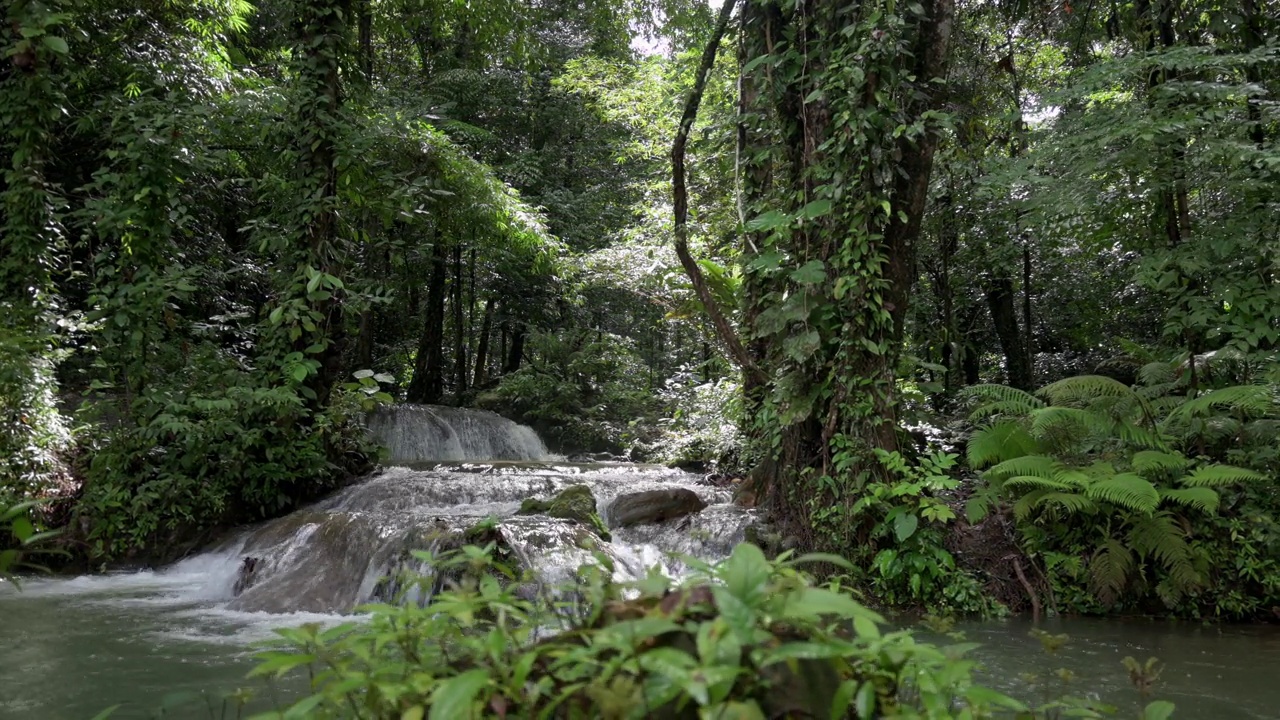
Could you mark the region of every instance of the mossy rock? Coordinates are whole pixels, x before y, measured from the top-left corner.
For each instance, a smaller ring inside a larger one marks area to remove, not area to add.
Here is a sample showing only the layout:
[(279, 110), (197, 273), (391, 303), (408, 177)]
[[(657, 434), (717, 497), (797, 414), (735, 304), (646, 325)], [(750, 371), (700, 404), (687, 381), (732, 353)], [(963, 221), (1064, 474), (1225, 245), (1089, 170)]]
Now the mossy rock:
[(597, 512), (597, 502), (589, 487), (585, 485), (574, 485), (563, 490), (548, 500), (540, 500), (532, 498), (523, 500), (518, 515), (542, 514), (555, 518), (570, 520), (591, 528), (604, 540), (611, 540), (611, 533)]

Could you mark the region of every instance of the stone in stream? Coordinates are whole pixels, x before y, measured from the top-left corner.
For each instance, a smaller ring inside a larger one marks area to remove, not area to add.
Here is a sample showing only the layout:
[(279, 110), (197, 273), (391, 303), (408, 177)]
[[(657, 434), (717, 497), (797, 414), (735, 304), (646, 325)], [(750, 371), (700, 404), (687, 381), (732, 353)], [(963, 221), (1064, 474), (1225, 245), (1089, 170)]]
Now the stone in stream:
[(696, 493), (686, 488), (676, 488), (645, 491), (617, 496), (611, 505), (608, 513), (611, 526), (619, 528), (642, 524), (653, 524), (693, 514), (701, 511), (708, 506)]
[(597, 512), (597, 501), (587, 485), (575, 485), (566, 488), (549, 500), (541, 500), (530, 498), (523, 501), (517, 514), (524, 515), (541, 514), (555, 518), (571, 520), (591, 528), (604, 540), (611, 540), (611, 534)]

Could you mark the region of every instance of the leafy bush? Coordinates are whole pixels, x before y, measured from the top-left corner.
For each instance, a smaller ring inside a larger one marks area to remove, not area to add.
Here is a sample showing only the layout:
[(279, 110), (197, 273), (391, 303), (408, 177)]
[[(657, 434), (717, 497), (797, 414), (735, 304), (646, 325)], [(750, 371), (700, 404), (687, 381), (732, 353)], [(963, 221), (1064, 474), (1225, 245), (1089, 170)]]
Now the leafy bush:
[(311, 414), (294, 386), (262, 384), (257, 376), (235, 369), (218, 370), (204, 365), (200, 392), (185, 393), (174, 387), (154, 387), (133, 401), (124, 422), (103, 425), (85, 471), (86, 485), (78, 510), (92, 557), (117, 557), (142, 551), (169, 555), (179, 542), (195, 540), (200, 532), (226, 524), (249, 522), (278, 515), (333, 488), (352, 475), (367, 470), (373, 451), (357, 421), (361, 392), (343, 396), (323, 414)]
[(677, 376), (668, 382), (661, 399), (671, 408), (670, 419), (663, 421), (661, 433), (654, 444), (657, 448), (657, 460), (668, 463), (678, 463), (688, 461), (714, 461), (721, 465), (744, 465), (742, 454), (746, 440), (741, 431), (742, 411), (742, 392), (740, 379), (724, 378), (708, 382), (694, 383), (687, 374)]
[[(1237, 597), (1224, 610), (1227, 615), (1242, 616), (1276, 601), (1277, 583), (1261, 580), (1260, 570), (1275, 569), (1278, 547), (1257, 547), (1231, 515), (1272, 516), (1270, 512), (1248, 507), (1251, 493), (1274, 495), (1276, 435), (1267, 433), (1280, 415), (1275, 386), (1265, 382), (1212, 388), (1188, 387), (1190, 373), (1177, 371), (1179, 363), (1149, 363), (1138, 373), (1142, 383), (1133, 388), (1105, 376), (1079, 376), (1047, 385), (1034, 395), (1003, 386), (975, 386), (966, 392), (979, 402), (971, 417), (984, 423), (968, 444), (969, 462), (982, 469), (987, 486), (969, 502), (970, 520), (977, 521), (993, 509), (1012, 513), (1026, 550), (1041, 556), (1062, 597), (1092, 605), (1072, 587), (1084, 583), (1101, 607), (1139, 604), (1152, 592), (1170, 609), (1224, 611), (1214, 598), (1246, 586), (1259, 594), (1251, 604)], [(1237, 538), (1247, 545), (1253, 561), (1246, 571), (1230, 547)], [(1246, 461), (1251, 467), (1230, 466), (1220, 460)]]
[(283, 674), (304, 665), (310, 668), (313, 692), (276, 717), (456, 718), (460, 717), (581, 718), (704, 717), (708, 718), (821, 717), (977, 717), (993, 709), (1026, 711), (1022, 704), (972, 683), (964, 646), (940, 648), (915, 641), (907, 631), (885, 632), (878, 616), (843, 593), (814, 585), (798, 568), (804, 561), (844, 562), (824, 555), (768, 562), (758, 548), (743, 543), (723, 562), (678, 585), (657, 573), (630, 585), (611, 583), (606, 559), (580, 569), (578, 585), (526, 599), (513, 591), (514, 575), (481, 548), (469, 547), (446, 559), (418, 554), (440, 572), (462, 578), (424, 607), (372, 606), (370, 620), (326, 629), (313, 625), (281, 632), (285, 648), (264, 653), (255, 675)]
[(602, 332), (579, 331), (562, 334), (541, 333), (531, 336), (529, 343), (538, 361), (504, 377), (496, 389), (478, 396), (475, 404), (532, 425), (555, 447), (563, 452), (588, 451), (620, 452), (633, 422), (654, 413), (655, 403), (648, 386), (649, 373), (626, 339)]
[[(54, 376), (54, 361), (48, 343), (0, 323), (0, 507), (6, 507), (28, 499), (44, 495), (56, 485), (69, 479), (66, 458), (72, 444), (70, 428), (57, 406), (57, 385)], [(0, 304), (0, 315), (11, 316), (13, 309)]]

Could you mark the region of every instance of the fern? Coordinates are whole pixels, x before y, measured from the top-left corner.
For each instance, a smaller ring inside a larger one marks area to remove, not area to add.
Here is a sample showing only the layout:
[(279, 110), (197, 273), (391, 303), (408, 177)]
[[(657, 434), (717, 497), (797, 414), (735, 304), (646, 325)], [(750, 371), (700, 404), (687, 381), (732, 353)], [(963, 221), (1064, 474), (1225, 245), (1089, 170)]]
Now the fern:
[(1066, 511), (1068, 515), (1091, 514), (1097, 512), (1099, 508), (1097, 504), (1086, 496), (1075, 493), (1055, 492), (1046, 492), (1038, 496), (1034, 504), (1037, 508), (1048, 505), (1055, 505)]
[(1159, 489), (1161, 500), (1186, 507), (1192, 508), (1210, 514), (1216, 513), (1220, 503), (1220, 499), (1216, 491), (1208, 487), (1191, 487), (1175, 489)]
[(1216, 464), (1199, 467), (1189, 475), (1183, 478), (1180, 482), (1185, 487), (1219, 487), (1239, 483), (1265, 481), (1266, 476), (1251, 470), (1225, 465)]
[(1191, 563), (1191, 551), (1186, 539), (1187, 532), (1169, 513), (1165, 512), (1148, 517), (1140, 518), (1135, 521), (1128, 535), (1129, 542), (1133, 549), (1140, 557), (1153, 559), (1168, 572), (1177, 589), (1184, 593), (1193, 590), (1203, 583), (1203, 579)]
[(1014, 476), (1025, 475), (1046, 478), (1054, 478), (1062, 471), (1063, 467), (1061, 463), (1052, 457), (1041, 455), (1027, 455), (1019, 457), (1008, 459), (992, 467), (985, 473), (986, 477), (996, 480), (1004, 480)]
[(1133, 554), (1122, 544), (1114, 539), (1108, 539), (1094, 554), (1090, 562), (1090, 583), (1095, 594), (1104, 605), (1113, 605), (1128, 584), (1135, 565)]
[(1028, 476), (1024, 475), (1008, 478), (1004, 483), (1004, 487), (1011, 488), (1046, 489), (1064, 491), (1073, 491), (1078, 489), (1071, 484), (1050, 477)]
[(979, 469), (1004, 460), (1034, 453), (1036, 449), (1035, 440), (1019, 422), (1011, 420), (1002, 420), (980, 429), (970, 438), (967, 451), (968, 461), (972, 468)]
[(960, 394), (960, 398), (977, 400), (984, 404), (993, 403), (1008, 403), (1012, 405), (1017, 405), (1027, 408), (1024, 413), (1037, 408), (1044, 407), (1044, 402), (1032, 394), (1019, 389), (997, 384), (978, 384), (964, 389)]
[(1134, 454), (1131, 463), (1133, 471), (1146, 476), (1167, 473), (1182, 473), (1190, 464), (1190, 460), (1180, 454), (1153, 450), (1143, 450)]
[(1101, 478), (1090, 484), (1085, 494), (1092, 499), (1100, 500), (1132, 510), (1139, 513), (1148, 514), (1154, 512), (1160, 501), (1159, 492), (1151, 482), (1134, 473), (1124, 473)]
[(1137, 376), (1140, 383), (1145, 386), (1166, 385), (1176, 385), (1179, 377), (1179, 367), (1174, 363), (1154, 361), (1144, 364), (1139, 370)]
[(1055, 437), (1068, 439), (1082, 437), (1105, 430), (1109, 422), (1087, 410), (1058, 406), (1051, 406), (1035, 410), (1031, 414), (1032, 423), (1031, 430), (1032, 435), (1038, 438), (1048, 438)]
[(1279, 408), (1271, 388), (1263, 385), (1238, 385), (1214, 390), (1187, 401), (1170, 415), (1170, 419), (1186, 416), (1204, 416), (1212, 410), (1228, 410), (1246, 415), (1261, 416), (1276, 412)]
[(1134, 397), (1134, 391), (1128, 386), (1112, 378), (1098, 375), (1084, 375), (1066, 378), (1043, 387), (1036, 393), (1048, 399), (1052, 405), (1065, 405), (1073, 403), (1085, 403), (1107, 397)]

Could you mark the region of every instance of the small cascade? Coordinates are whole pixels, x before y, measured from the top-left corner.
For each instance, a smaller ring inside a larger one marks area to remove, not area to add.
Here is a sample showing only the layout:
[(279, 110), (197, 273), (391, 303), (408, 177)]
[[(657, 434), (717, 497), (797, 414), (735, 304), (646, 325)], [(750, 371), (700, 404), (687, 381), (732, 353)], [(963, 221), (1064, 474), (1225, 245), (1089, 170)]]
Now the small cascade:
[(372, 437), (389, 450), (388, 462), (397, 466), (441, 462), (510, 461), (545, 461), (550, 457), (546, 447), (532, 429), (490, 412), (430, 405), (398, 405), (376, 409), (368, 417), (367, 426)]
[[(246, 532), (216, 552), (224, 596), (230, 597), (237, 580), (226, 573), (237, 562), (226, 558), (252, 558), (240, 572), (241, 591), (229, 604), (231, 610), (262, 612), (348, 612), (362, 603), (388, 600), (411, 586), (402, 581), (406, 572), (429, 576), (431, 571), (411, 551), (438, 551), (473, 541), (475, 529), (493, 519), (492, 536), (514, 552), (523, 566), (535, 569), (540, 582), (560, 583), (570, 579), (581, 564), (594, 561), (590, 547), (612, 558), (618, 581), (640, 578), (655, 564), (674, 577), (686, 570), (676, 556), (687, 555), (708, 560), (723, 558), (742, 537), (753, 513), (731, 504), (728, 490), (697, 484), (697, 476), (667, 468), (626, 465), (492, 465), (437, 466), (429, 469), (390, 468), (319, 503)], [(597, 508), (606, 518), (609, 505), (619, 494), (687, 487), (709, 506), (701, 513), (664, 522), (618, 529), (610, 542), (602, 541), (581, 524), (542, 515), (517, 515), (522, 499), (550, 497), (571, 485), (587, 485), (597, 500)], [(405, 601), (421, 599), (411, 594)]]

